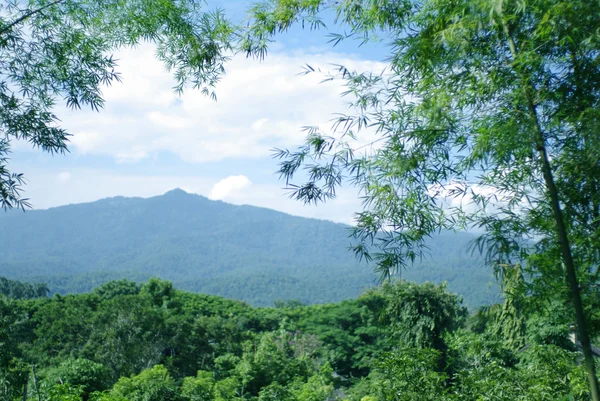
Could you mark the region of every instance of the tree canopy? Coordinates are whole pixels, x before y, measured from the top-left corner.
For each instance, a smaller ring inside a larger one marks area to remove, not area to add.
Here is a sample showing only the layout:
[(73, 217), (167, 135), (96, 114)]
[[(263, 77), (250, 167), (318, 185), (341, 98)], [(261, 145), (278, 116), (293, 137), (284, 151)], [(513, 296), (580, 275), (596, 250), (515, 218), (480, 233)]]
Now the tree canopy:
[[(176, 290), (169, 282), (153, 279), (141, 286), (124, 280), (107, 283), (86, 294), (15, 300), (0, 297), (0, 400), (97, 401), (150, 400), (171, 401), (373, 401), (546, 400), (567, 399), (581, 401), (589, 399), (584, 370), (572, 343), (547, 342), (537, 325), (527, 325), (528, 347), (513, 346), (497, 329), (492, 312), (467, 316), (458, 296), (447, 292), (444, 286), (396, 282), (366, 292), (358, 298), (334, 304), (313, 305), (283, 304), (276, 308), (252, 308), (242, 302)], [(557, 338), (564, 340), (568, 333), (557, 329)], [(526, 318), (535, 317), (535, 313), (525, 313)]]

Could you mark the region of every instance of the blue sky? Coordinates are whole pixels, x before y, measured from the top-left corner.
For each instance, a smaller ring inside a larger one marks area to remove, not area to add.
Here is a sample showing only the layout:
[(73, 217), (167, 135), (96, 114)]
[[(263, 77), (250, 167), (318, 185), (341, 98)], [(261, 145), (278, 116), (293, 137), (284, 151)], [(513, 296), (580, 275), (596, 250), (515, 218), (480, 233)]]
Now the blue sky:
[[(298, 76), (305, 63), (327, 70), (334, 64), (342, 64), (357, 70), (381, 70), (387, 47), (382, 43), (359, 47), (352, 41), (333, 48), (327, 42), (327, 31), (344, 31), (331, 25), (328, 30), (309, 32), (296, 28), (286, 34), (278, 36), (266, 59), (261, 62), (236, 56), (227, 67), (227, 73), (216, 89), (218, 98), (216, 102), (189, 88), (180, 98), (172, 90), (174, 81), (154, 57), (154, 48), (149, 43), (115, 54), (124, 81), (103, 89), (107, 105), (99, 112), (84, 110), (74, 111), (58, 106), (55, 112), (72, 135), (69, 154), (52, 156), (30, 148), (25, 144), (16, 144), (11, 159), (11, 170), (25, 173), (28, 182), (25, 193), (35, 208), (45, 208), (72, 203), (86, 202), (116, 195), (150, 197), (177, 188), (237, 204), (248, 204), (272, 208), (293, 214), (350, 223), (354, 212), (361, 208), (354, 189), (344, 188), (337, 199), (326, 205), (308, 207), (289, 199), (276, 174), (277, 164), (270, 156), (272, 147), (295, 147), (303, 142), (302, 126), (315, 125), (327, 128), (333, 113), (345, 110), (345, 100), (340, 98), (341, 86), (336, 82), (321, 83), (322, 75)], [(222, 7), (232, 18), (241, 19), (250, 1), (210, 1), (208, 8)]]

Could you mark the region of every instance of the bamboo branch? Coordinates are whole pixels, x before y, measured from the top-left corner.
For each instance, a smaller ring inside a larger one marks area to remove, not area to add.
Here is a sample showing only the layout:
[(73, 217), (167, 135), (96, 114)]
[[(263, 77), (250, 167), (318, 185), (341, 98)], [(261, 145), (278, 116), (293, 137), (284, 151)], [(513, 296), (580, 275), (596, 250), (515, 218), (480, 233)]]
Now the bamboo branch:
[(45, 10), (46, 9), (63, 2), (66, 0), (56, 0), (44, 6), (34, 10), (31, 10), (21, 16), (0, 30), (0, 35), (1, 35), (11, 30), (15, 26), (22, 22), (28, 18)]

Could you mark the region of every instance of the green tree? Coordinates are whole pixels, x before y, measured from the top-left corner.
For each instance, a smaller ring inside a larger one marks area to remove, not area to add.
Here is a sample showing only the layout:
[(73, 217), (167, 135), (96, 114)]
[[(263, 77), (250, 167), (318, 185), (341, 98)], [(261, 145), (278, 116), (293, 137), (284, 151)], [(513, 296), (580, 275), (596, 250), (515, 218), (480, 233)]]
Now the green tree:
[(22, 299), (44, 297), (48, 295), (49, 290), (46, 284), (41, 283), (33, 284), (8, 279), (4, 277), (0, 277), (0, 296), (3, 295), (9, 298), (18, 299)]
[(183, 382), (181, 389), (181, 393), (183, 397), (191, 401), (208, 401), (213, 399), (213, 392), (215, 381), (212, 372), (202, 371), (199, 370), (196, 377), (186, 377)]
[(152, 368), (145, 370), (139, 374), (130, 378), (122, 377), (114, 386), (110, 393), (111, 397), (126, 399), (130, 401), (177, 401), (181, 399), (178, 389), (173, 379), (163, 365), (157, 365)]
[(224, 379), (220, 380), (215, 384), (214, 391), (214, 401), (232, 401), (243, 400), (243, 391), (241, 385), (236, 377), (229, 377)]
[[(371, 291), (364, 294), (357, 300), (347, 300), (337, 304), (315, 305), (306, 310), (306, 316), (298, 321), (298, 326), (303, 332), (313, 334), (318, 342), (314, 343), (313, 347), (328, 361), (337, 374), (347, 377), (367, 375), (373, 354), (385, 350), (385, 345), (377, 341), (382, 336), (382, 329), (377, 320), (378, 315), (381, 311), (381, 305), (377, 305), (370, 308), (366, 306), (376, 298), (381, 298), (381, 293), (377, 291)], [(310, 340), (311, 336), (304, 336), (304, 340)]]
[[(600, 400), (600, 394), (580, 286), (585, 287), (598, 278), (599, 216), (600, 145), (597, 133), (600, 114), (600, 72), (597, 61), (600, 42), (595, 28), (600, 25), (600, 6), (599, 2), (554, 0), (508, 1), (494, 0), (358, 1), (324, 2), (326, 1), (274, 1), (256, 8), (250, 35), (258, 44), (297, 21), (318, 17), (325, 7), (334, 7), (340, 21), (349, 26), (350, 35), (368, 40), (383, 31), (392, 41), (388, 68), (383, 72), (354, 72), (342, 67), (331, 78), (344, 80), (353, 112), (336, 119), (330, 133), (309, 126), (307, 143), (296, 151), (278, 150), (275, 155), (282, 159), (279, 172), (293, 190), (292, 196), (306, 202), (319, 202), (335, 197), (337, 187), (347, 181), (359, 189), (364, 200), (364, 210), (357, 214), (355, 236), (360, 240), (355, 249), (357, 255), (373, 261), (383, 276), (388, 276), (425, 253), (424, 239), (439, 230), (478, 228), (484, 232), (478, 244), (492, 263), (528, 263), (542, 278), (561, 276), (572, 306), (594, 400)], [(378, 135), (369, 146), (357, 146), (355, 139), (370, 129)], [(553, 260), (542, 270), (530, 256), (544, 254)], [(295, 184), (299, 174), (305, 183)]]
[(92, 315), (93, 321), (87, 322), (86, 327), (89, 332), (83, 351), (85, 355), (94, 360), (101, 360), (111, 369), (114, 379), (127, 375), (137, 374), (144, 370), (149, 369), (161, 362), (162, 351), (168, 347), (170, 341), (165, 325), (166, 311), (154, 306), (152, 297), (140, 295), (119, 296), (104, 302), (99, 308), (98, 312)]
[(379, 399), (388, 401), (447, 400), (444, 383), (446, 379), (445, 375), (437, 371), (439, 352), (435, 350), (424, 348), (403, 348), (392, 353), (377, 361), (373, 376), (373, 391), (379, 394)]
[(87, 398), (83, 398), (83, 390), (81, 386), (74, 386), (70, 384), (57, 384), (45, 390), (45, 398), (49, 401), (78, 401), (87, 400)]
[(262, 388), (259, 394), (258, 401), (294, 401), (296, 400), (288, 388), (283, 386), (276, 382), (274, 382), (269, 385)]
[(140, 285), (134, 282), (124, 279), (107, 282), (101, 285), (93, 290), (93, 292), (103, 299), (107, 300), (122, 295), (134, 295), (139, 294), (140, 290)]
[[(511, 266), (503, 265), (499, 269), (503, 292), (505, 298), (501, 307), (495, 305), (487, 309), (488, 314), (492, 319), (490, 326), (490, 331), (501, 338), (513, 349), (520, 349), (524, 344), (526, 327), (525, 322), (526, 318), (524, 310), (526, 301), (526, 288), (522, 270), (520, 265)], [(528, 298), (533, 301), (535, 298)]]
[(14, 301), (8, 299), (0, 294), (0, 395), (3, 400), (9, 400), (18, 395), (23, 388), (27, 386), (27, 380), (28, 368), (18, 359), (21, 355), (19, 348), (20, 343), (25, 339), (25, 329), (24, 324), (28, 318), (22, 309), (16, 305)]
[(46, 374), (45, 380), (46, 384), (50, 386), (58, 384), (65, 384), (78, 387), (84, 399), (88, 398), (90, 393), (107, 389), (110, 382), (110, 372), (108, 367), (90, 360), (80, 358), (78, 359), (67, 359), (55, 368), (49, 370)]
[(104, 101), (101, 90), (102, 86), (118, 81), (117, 62), (110, 54), (120, 48), (133, 46), (143, 41), (151, 41), (157, 44), (157, 56), (174, 75), (176, 81), (175, 89), (180, 92), (188, 83), (209, 95), (223, 70), (223, 64), (227, 59), (225, 52), (230, 49), (232, 28), (220, 12), (205, 13), (200, 10), (201, 2), (194, 0), (147, 1), (143, 0), (32, 0), (24, 1), (9, 0), (0, 6), (0, 134), (0, 208), (28, 207), (29, 203), (20, 194), (24, 180), (22, 174), (11, 172), (8, 167), (8, 155), (13, 140), (23, 140), (50, 153), (66, 153), (69, 134), (61, 128), (53, 109), (59, 99), (64, 99), (68, 107), (77, 108), (88, 106), (95, 110), (102, 108)]
[(309, 377), (307, 381), (303, 382), (299, 380), (292, 385), (293, 389), (293, 394), (298, 401), (324, 401), (331, 399), (334, 389), (332, 377), (333, 370), (330, 365), (327, 363), (320, 367), (319, 371)]
[(460, 305), (459, 299), (456, 295), (446, 292), (444, 285), (436, 285), (429, 283), (421, 285), (405, 282), (385, 283), (381, 289), (372, 290), (382, 292), (386, 303), (384, 308), (381, 312), (383, 320), (391, 329), (391, 338), (398, 343), (420, 348), (432, 348), (441, 352), (445, 351), (444, 335), (454, 331), (463, 325), (467, 313), (466, 309)]
[(162, 280), (155, 278), (151, 278), (147, 283), (143, 285), (141, 289), (141, 293), (149, 296), (155, 306), (161, 306), (172, 298), (174, 291), (173, 286), (171, 282)]
[(590, 400), (590, 395), (583, 366), (575, 362), (576, 354), (552, 345), (531, 345), (528, 349), (517, 352), (508, 348), (501, 342), (482, 335), (464, 332), (456, 332), (449, 341), (453, 358), (454, 372), (450, 392), (454, 395), (456, 400), (558, 400)]
[(23, 349), (30, 360), (41, 366), (56, 358), (61, 361), (71, 356), (79, 357), (78, 353), (85, 347), (93, 333), (91, 321), (94, 317), (94, 310), (96, 306), (96, 299), (87, 295), (81, 296), (75, 296), (71, 295), (64, 297), (56, 295), (53, 299), (42, 299), (32, 306), (31, 311), (32, 315), (31, 319), (35, 337), (32, 346)]

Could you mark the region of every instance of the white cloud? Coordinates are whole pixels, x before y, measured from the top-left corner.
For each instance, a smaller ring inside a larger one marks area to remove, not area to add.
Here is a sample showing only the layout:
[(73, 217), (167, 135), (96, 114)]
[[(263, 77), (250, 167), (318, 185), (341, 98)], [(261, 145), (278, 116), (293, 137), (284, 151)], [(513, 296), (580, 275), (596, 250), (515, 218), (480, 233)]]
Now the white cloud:
[(120, 162), (135, 162), (161, 152), (169, 152), (186, 162), (201, 163), (232, 159), (253, 159), (267, 157), (273, 147), (292, 147), (301, 143), (305, 135), (300, 128), (307, 125), (318, 125), (328, 129), (333, 113), (346, 110), (345, 99), (339, 98), (343, 89), (340, 82), (321, 83), (323, 76), (316, 73), (303, 76), (298, 75), (305, 62), (328, 69), (329, 63), (342, 64), (357, 70), (382, 70), (385, 64), (334, 53), (312, 53), (300, 52), (291, 54), (271, 53), (264, 62), (236, 56), (227, 66), (227, 73), (216, 88), (218, 101), (213, 100), (190, 88), (180, 98), (172, 91), (174, 81), (154, 57), (152, 45), (143, 45), (136, 49), (126, 50), (116, 55), (123, 81), (105, 88), (106, 108), (98, 113), (87, 110), (72, 112), (60, 108), (56, 111), (66, 128), (74, 134), (71, 140), (72, 150), (81, 154), (109, 156)]
[(238, 175), (234, 176), (230, 176), (217, 182), (212, 188), (209, 195), (209, 198), (215, 200), (222, 200), (227, 199), (231, 197), (239, 197), (242, 190), (252, 185), (252, 182), (246, 176), (242, 175)]
[(262, 118), (260, 119), (255, 121), (251, 126), (254, 131), (260, 131), (265, 125), (269, 120), (268, 118)]
[(59, 183), (64, 184), (68, 183), (71, 180), (72, 176), (70, 172), (64, 171), (60, 173), (59, 173), (56, 178)]

